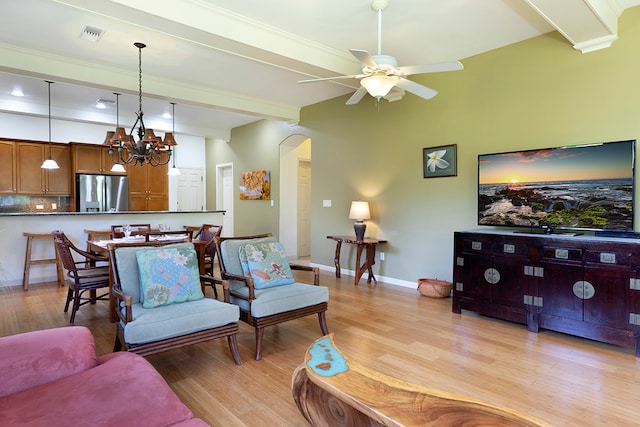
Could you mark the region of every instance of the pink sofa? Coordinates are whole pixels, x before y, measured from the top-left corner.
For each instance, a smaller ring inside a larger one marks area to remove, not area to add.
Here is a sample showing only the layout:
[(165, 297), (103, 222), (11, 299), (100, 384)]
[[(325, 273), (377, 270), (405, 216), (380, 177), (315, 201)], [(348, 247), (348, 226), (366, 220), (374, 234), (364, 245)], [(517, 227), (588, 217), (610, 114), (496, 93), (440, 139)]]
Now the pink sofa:
[(208, 426), (201, 420), (193, 417), (192, 412), (180, 401), (154, 367), (142, 357), (131, 353), (121, 352), (96, 357), (93, 337), (87, 328), (78, 326), (65, 327), (31, 332), (0, 338), (0, 425), (13, 426), (121, 426), (125, 425), (146, 426)]

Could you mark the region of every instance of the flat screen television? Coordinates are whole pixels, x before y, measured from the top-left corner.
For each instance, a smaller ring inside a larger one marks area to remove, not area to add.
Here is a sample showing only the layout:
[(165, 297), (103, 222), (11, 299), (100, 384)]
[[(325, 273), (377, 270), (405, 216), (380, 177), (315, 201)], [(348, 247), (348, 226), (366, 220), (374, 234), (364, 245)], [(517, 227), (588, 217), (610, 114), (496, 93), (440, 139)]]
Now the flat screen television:
[(583, 145), (478, 155), (478, 224), (490, 226), (525, 227), (547, 232), (557, 229), (564, 230), (582, 230), (632, 232), (634, 227), (635, 140), (629, 140)]

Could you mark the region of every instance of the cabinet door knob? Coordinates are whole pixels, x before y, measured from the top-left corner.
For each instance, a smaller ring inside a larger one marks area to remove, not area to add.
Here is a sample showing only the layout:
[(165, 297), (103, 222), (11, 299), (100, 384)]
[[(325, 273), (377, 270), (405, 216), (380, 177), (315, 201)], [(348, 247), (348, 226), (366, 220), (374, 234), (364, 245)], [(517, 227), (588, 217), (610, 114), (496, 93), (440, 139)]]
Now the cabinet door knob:
[(572, 290), (575, 296), (581, 299), (586, 300), (592, 298), (595, 294), (595, 288), (590, 282), (586, 281), (578, 281), (574, 283)]
[(499, 271), (494, 268), (487, 268), (489, 269), (485, 270), (484, 277), (487, 282), (491, 284), (497, 284), (500, 280), (500, 275)]

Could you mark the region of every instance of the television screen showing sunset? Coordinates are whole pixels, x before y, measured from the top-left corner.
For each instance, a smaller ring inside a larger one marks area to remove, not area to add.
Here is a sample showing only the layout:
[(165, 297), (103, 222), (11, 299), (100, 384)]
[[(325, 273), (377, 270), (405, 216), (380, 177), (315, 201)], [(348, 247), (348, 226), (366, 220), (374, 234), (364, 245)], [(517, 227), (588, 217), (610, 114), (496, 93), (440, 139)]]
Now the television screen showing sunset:
[(482, 225), (629, 230), (633, 229), (633, 197), (635, 140), (568, 147), (478, 155), (478, 223)]

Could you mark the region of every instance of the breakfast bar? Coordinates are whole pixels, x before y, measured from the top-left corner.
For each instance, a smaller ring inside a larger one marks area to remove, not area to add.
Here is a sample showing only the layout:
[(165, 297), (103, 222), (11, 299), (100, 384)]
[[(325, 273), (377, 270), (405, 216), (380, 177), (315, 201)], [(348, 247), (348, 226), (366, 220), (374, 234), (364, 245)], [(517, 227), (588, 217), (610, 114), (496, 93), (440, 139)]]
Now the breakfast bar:
[[(20, 285), (22, 281), (27, 240), (22, 233), (50, 233), (54, 230), (62, 230), (73, 243), (80, 247), (85, 247), (88, 237), (85, 230), (105, 230), (110, 229), (111, 224), (148, 223), (157, 228), (160, 223), (166, 224), (173, 230), (178, 230), (186, 226), (199, 226), (203, 224), (222, 224), (224, 211), (137, 211), (133, 212), (102, 212), (98, 213), (86, 212), (27, 213), (13, 214), (0, 214), (0, 239), (3, 243), (0, 247), (0, 287)], [(55, 264), (32, 266), (30, 273), (30, 284), (58, 280)], [(33, 259), (46, 259), (55, 258), (55, 252), (51, 241), (42, 239), (33, 242), (31, 250)]]

